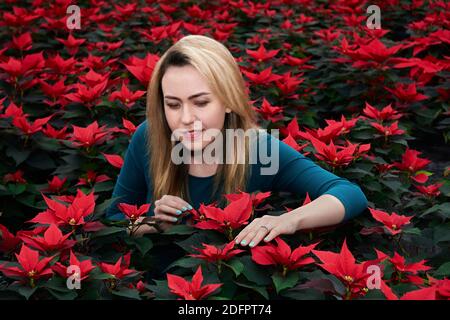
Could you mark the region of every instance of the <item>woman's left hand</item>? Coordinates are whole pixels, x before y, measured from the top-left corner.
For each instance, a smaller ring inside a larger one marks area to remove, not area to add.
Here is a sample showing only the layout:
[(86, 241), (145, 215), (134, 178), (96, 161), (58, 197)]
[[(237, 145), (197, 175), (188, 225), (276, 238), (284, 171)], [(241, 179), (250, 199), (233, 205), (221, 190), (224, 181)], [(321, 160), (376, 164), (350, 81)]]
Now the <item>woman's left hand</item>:
[(298, 229), (298, 216), (294, 213), (288, 212), (279, 216), (274, 216), (266, 215), (260, 218), (256, 218), (239, 233), (235, 238), (235, 242), (244, 246), (248, 244), (251, 247), (258, 245), (260, 241), (264, 239), (265, 242), (269, 242), (281, 234), (294, 234)]

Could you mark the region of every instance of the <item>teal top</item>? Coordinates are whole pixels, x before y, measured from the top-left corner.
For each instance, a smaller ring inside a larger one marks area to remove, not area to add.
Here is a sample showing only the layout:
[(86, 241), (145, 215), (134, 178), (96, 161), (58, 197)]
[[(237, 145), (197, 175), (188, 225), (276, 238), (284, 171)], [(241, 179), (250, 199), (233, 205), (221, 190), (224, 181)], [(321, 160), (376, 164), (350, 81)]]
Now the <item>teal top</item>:
[[(267, 154), (270, 158), (273, 144), (277, 144), (279, 153), (279, 167), (275, 174), (268, 175), (261, 171), (262, 168), (269, 168), (272, 164), (262, 164), (258, 156), (257, 163), (251, 165), (251, 175), (248, 182), (246, 192), (256, 192), (276, 191), (290, 192), (297, 195), (300, 199), (304, 198), (307, 191), (312, 201), (321, 195), (328, 194), (333, 195), (341, 201), (345, 208), (345, 214), (344, 221), (355, 217), (363, 212), (367, 207), (367, 199), (359, 186), (324, 169), (287, 144), (281, 141), (272, 135), (267, 133), (260, 136), (267, 144)], [(149, 156), (147, 145), (147, 121), (143, 121), (138, 127), (132, 137), (125, 156), (124, 162), (113, 191), (112, 197), (120, 197), (111, 204), (106, 213), (107, 217), (111, 219), (124, 219), (124, 215), (119, 211), (116, 205), (121, 202), (140, 205), (146, 203), (153, 203), (147, 215), (153, 215), (154, 206), (152, 196), (152, 184), (150, 180), (148, 171), (149, 165)], [(189, 175), (188, 179), (190, 196), (192, 201), (191, 205), (197, 210), (201, 203), (209, 204), (218, 199), (212, 195), (213, 185), (213, 176), (207, 177), (197, 177)]]

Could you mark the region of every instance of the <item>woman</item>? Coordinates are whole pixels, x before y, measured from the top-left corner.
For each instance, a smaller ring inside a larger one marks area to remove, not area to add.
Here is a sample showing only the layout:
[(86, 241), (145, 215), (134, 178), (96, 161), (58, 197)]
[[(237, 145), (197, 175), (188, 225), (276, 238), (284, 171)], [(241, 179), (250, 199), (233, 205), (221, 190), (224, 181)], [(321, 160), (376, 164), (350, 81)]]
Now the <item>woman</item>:
[[(107, 216), (112, 219), (123, 219), (115, 204), (122, 202), (133, 204), (153, 203), (147, 215), (160, 222), (163, 230), (170, 228), (184, 212), (219, 199), (223, 194), (236, 193), (239, 189), (247, 192), (262, 191), (287, 191), (304, 198), (307, 192), (314, 200), (310, 203), (279, 216), (265, 216), (254, 220), (237, 235), (235, 240), (242, 245), (256, 246), (263, 240), (267, 242), (282, 234), (292, 234), (299, 230), (334, 225), (359, 215), (367, 206), (367, 199), (358, 186), (323, 169), (288, 145), (269, 134), (262, 135), (258, 142), (267, 143), (278, 150), (279, 169), (272, 175), (261, 174), (262, 164), (235, 161), (243, 154), (248, 160), (251, 143), (246, 140), (226, 150), (234, 161), (223, 164), (218, 161), (214, 163), (199, 163), (193, 162), (178, 164), (174, 160), (173, 148), (180, 145), (184, 156), (203, 151), (227, 129), (241, 129), (245, 132), (258, 129), (255, 113), (251, 106), (244, 82), (238, 66), (230, 52), (220, 43), (206, 36), (185, 36), (172, 46), (161, 58), (154, 69), (147, 93), (147, 103), (146, 120), (136, 130), (127, 151), (124, 163), (113, 192), (113, 197), (121, 197), (108, 208)], [(157, 231), (152, 227), (144, 224), (135, 234), (140, 235)], [(216, 134), (208, 139), (204, 137), (205, 130), (215, 130)]]

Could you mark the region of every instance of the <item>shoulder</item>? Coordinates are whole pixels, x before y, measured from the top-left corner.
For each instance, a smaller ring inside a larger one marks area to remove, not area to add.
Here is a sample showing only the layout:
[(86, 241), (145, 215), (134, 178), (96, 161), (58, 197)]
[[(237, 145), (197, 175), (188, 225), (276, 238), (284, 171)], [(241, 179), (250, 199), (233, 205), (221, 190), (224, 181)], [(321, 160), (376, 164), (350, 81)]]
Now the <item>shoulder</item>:
[(302, 159), (306, 157), (301, 153), (288, 144), (284, 142), (279, 139), (279, 130), (271, 130), (269, 131), (264, 129), (260, 129), (259, 138), (259, 143), (265, 144), (270, 153), (275, 152), (273, 153), (278, 153), (281, 159), (289, 159), (289, 160), (298, 158)]
[(147, 120), (146, 120), (137, 126), (136, 130), (133, 135), (131, 140), (131, 144), (133, 145), (140, 146), (140, 145), (144, 146), (146, 143), (147, 139), (147, 135), (148, 129)]

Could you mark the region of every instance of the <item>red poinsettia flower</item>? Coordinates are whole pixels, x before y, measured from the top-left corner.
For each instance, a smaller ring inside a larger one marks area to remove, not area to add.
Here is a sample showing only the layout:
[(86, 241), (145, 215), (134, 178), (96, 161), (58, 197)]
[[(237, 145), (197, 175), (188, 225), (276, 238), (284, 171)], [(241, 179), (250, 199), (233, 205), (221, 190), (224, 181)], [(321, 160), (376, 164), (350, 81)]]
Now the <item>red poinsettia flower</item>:
[(202, 259), (212, 263), (220, 261), (226, 261), (230, 259), (240, 253), (245, 251), (240, 249), (234, 249), (235, 245), (236, 245), (234, 241), (232, 241), (225, 245), (226, 246), (219, 247), (202, 243), (203, 248), (195, 248), (200, 254), (190, 254), (189, 256), (196, 258)]
[(251, 198), (249, 194), (245, 194), (239, 199), (232, 202), (224, 209), (217, 208), (213, 206), (200, 206), (199, 210), (206, 218), (206, 220), (198, 222), (194, 227), (201, 229), (205, 229), (218, 230), (224, 232), (224, 231), (228, 232), (229, 239), (232, 240), (232, 230), (237, 229), (244, 225), (248, 224), (248, 221), (251, 216), (253, 208)]
[[(257, 207), (266, 199), (271, 196), (271, 192), (270, 191), (268, 192), (261, 192), (251, 193), (250, 195), (253, 207)], [(229, 194), (224, 195), (224, 196), (228, 201), (232, 202), (237, 200), (245, 196), (246, 193), (240, 190), (238, 191), (241, 193)]]
[(18, 246), (21, 242), (21, 240), (18, 236), (14, 236), (4, 225), (0, 224), (0, 252), (7, 253), (14, 251)]
[(271, 243), (266, 245), (255, 247), (251, 249), (252, 259), (255, 263), (262, 265), (280, 265), (283, 269), (283, 275), (286, 275), (287, 270), (294, 270), (304, 266), (315, 262), (313, 258), (304, 256), (308, 254), (316, 247), (318, 243), (307, 246), (300, 246), (292, 251), (288, 244), (280, 238), (275, 238), (276, 245)]
[(7, 174), (4, 175), (3, 180), (5, 184), (9, 182), (17, 183), (19, 184), (23, 184), (27, 183), (26, 179), (23, 177), (24, 173), (22, 170), (17, 170), (16, 172)]
[(69, 35), (67, 39), (55, 38), (66, 47), (68, 53), (72, 56), (73, 56), (78, 52), (79, 46), (85, 42), (87, 40), (85, 39), (77, 39), (74, 37), (69, 32)]
[(84, 218), (90, 215), (94, 212), (95, 204), (94, 192), (92, 192), (88, 195), (86, 195), (79, 189), (77, 189), (77, 193), (71, 204), (67, 206), (57, 201), (49, 199), (44, 195), (42, 195), (48, 207), (48, 209), (38, 214), (36, 217), (29, 221), (33, 223), (48, 224), (55, 224), (59, 226), (78, 226), (86, 224)]
[(88, 170), (86, 174), (86, 177), (79, 178), (79, 182), (74, 186), (87, 185), (92, 186), (98, 183), (104, 182), (110, 180), (112, 179), (106, 175), (103, 174), (99, 175), (94, 171), (92, 170)]
[(325, 270), (339, 279), (343, 283), (346, 288), (346, 291), (343, 298), (347, 299), (351, 299), (356, 296), (363, 295), (367, 292), (366, 284), (369, 273), (366, 272), (366, 264), (358, 264), (352, 254), (347, 247), (346, 240), (344, 240), (340, 253), (336, 253), (325, 251), (312, 250), (313, 253), (321, 260), (322, 264), (317, 264)]
[(59, 130), (53, 128), (48, 122), (44, 128), (43, 126), (42, 133), (44, 134), (48, 137), (55, 139), (66, 140), (69, 134), (69, 133), (66, 132), (68, 128), (69, 127), (65, 126)]
[(137, 205), (132, 205), (124, 203), (119, 203), (117, 206), (120, 211), (132, 222), (136, 221), (139, 218), (143, 215), (147, 214), (151, 205), (150, 203), (148, 204), (144, 204), (138, 207)]
[(397, 135), (401, 135), (405, 133), (405, 131), (398, 128), (398, 121), (395, 121), (395, 122), (391, 124), (388, 126), (384, 126), (378, 123), (370, 123), (377, 131), (386, 137), (386, 138), (390, 136)]
[[(358, 152), (358, 145), (354, 144), (351, 144), (347, 147), (335, 146), (332, 140), (329, 145), (327, 145), (321, 141), (312, 137), (311, 136), (310, 140), (316, 151), (315, 155), (317, 159), (321, 160), (325, 162), (329, 165), (334, 168), (339, 167), (344, 167), (349, 165), (353, 160), (357, 158)], [(342, 149), (339, 152), (338, 149)]]
[(31, 49), (32, 47), (32, 41), (31, 34), (30, 32), (26, 32), (16, 37), (17, 36), (13, 36), (12, 43), (12, 47), (21, 51), (26, 51)]
[(387, 255), (379, 250), (375, 249), (379, 260), (383, 260), (387, 259), (393, 266), (396, 272), (392, 274), (390, 281), (395, 283), (400, 282), (410, 282), (417, 285), (423, 285), (423, 279), (417, 275), (419, 271), (427, 271), (433, 268), (425, 265), (426, 260), (422, 260), (418, 262), (407, 264), (405, 258), (401, 256), (395, 251), (392, 258)]
[(41, 278), (51, 276), (53, 273), (50, 267), (48, 266), (50, 262), (54, 257), (48, 257), (39, 259), (39, 255), (38, 251), (33, 250), (29, 248), (23, 243), (19, 254), (15, 254), (20, 267), (14, 266), (7, 267), (6, 265), (0, 266), (0, 269), (6, 277), (17, 278), (23, 281), (27, 279), (33, 288), (35, 285), (35, 281)]
[(412, 84), (397, 84), (394, 89), (392, 89), (385, 87), (385, 89), (393, 94), (399, 100), (404, 103), (409, 103), (421, 101), (429, 98), (428, 96), (421, 94), (417, 92), (416, 84), (414, 83), (410, 83)]
[(440, 192), (439, 188), (443, 186), (443, 183), (434, 183), (436, 184), (427, 185), (429, 186), (414, 185), (420, 192), (422, 194), (430, 198), (439, 196), (441, 192)]
[(47, 123), (54, 115), (53, 115), (43, 118), (36, 119), (33, 123), (29, 123), (26, 118), (25, 116), (19, 117), (14, 118), (12, 124), (17, 128), (21, 130), (25, 135), (29, 136), (35, 133), (39, 132), (43, 129), (43, 125)]
[(368, 103), (366, 101), (365, 106), (363, 110), (364, 115), (372, 119), (382, 122), (388, 120), (397, 120), (401, 118), (402, 114), (392, 108), (391, 104), (388, 105), (381, 110), (379, 110), (372, 106)]
[(243, 74), (247, 76), (252, 82), (258, 85), (269, 85), (270, 83), (281, 79), (281, 76), (272, 73), (272, 67), (268, 67), (270, 68), (265, 69), (259, 73), (253, 73), (246, 70), (242, 70)]
[(105, 131), (106, 125), (99, 127), (97, 121), (95, 121), (89, 125), (85, 128), (72, 125), (74, 131), (72, 136), (70, 140), (73, 141), (73, 145), (77, 147), (90, 147), (97, 144), (101, 144), (107, 140), (109, 131)]
[(305, 81), (305, 79), (299, 79), (299, 77), (303, 75), (303, 73), (296, 76), (291, 76), (290, 72), (282, 75), (282, 77), (280, 80), (276, 81), (276, 86), (280, 89), (283, 94), (291, 99), (297, 99), (300, 97), (297, 95), (293, 95), (296, 91), (298, 87), (298, 85)]
[(274, 122), (281, 120), (284, 118), (283, 114), (283, 110), (282, 108), (277, 106), (272, 106), (264, 97), (262, 103), (261, 108), (259, 108), (253, 107), (254, 110), (261, 114), (264, 119), (269, 121)]
[[(128, 276), (137, 272), (136, 270), (128, 269), (130, 263), (130, 259), (131, 255), (129, 252), (128, 254), (124, 256), (124, 257), (120, 257), (115, 264), (109, 264), (102, 262), (99, 265), (100, 268), (102, 272), (107, 274), (109, 275), (114, 279), (122, 279)], [(123, 258), (124, 261), (122, 263), (122, 258)]]
[[(431, 161), (427, 159), (421, 158), (418, 156), (422, 153), (421, 152), (411, 149), (407, 148), (405, 152), (402, 157), (402, 162), (394, 162), (393, 164), (399, 169), (406, 172), (410, 175), (414, 175), (417, 171), (421, 170), (431, 163)], [(422, 183), (426, 181), (426, 179), (422, 180), (420, 180)]]
[(89, 108), (95, 105), (96, 103), (102, 95), (107, 86), (108, 81), (106, 80), (103, 82), (101, 82), (93, 86), (86, 86), (77, 82), (74, 87), (77, 91), (73, 93), (66, 94), (64, 97), (73, 102), (80, 103), (84, 105)]
[(255, 60), (260, 63), (271, 59), (277, 55), (280, 50), (266, 50), (266, 49), (262, 43), (259, 48), (256, 51), (252, 50), (246, 49), (246, 53)]
[(68, 240), (72, 233), (73, 232), (63, 235), (59, 228), (55, 224), (51, 224), (49, 228), (45, 232), (43, 237), (34, 236), (34, 237), (27, 235), (22, 235), (21, 238), (25, 244), (35, 249), (39, 250), (43, 252), (50, 252), (59, 251), (71, 248), (76, 244), (76, 240)]
[(210, 284), (202, 286), (203, 278), (201, 266), (200, 265), (192, 278), (191, 282), (190, 282), (179, 276), (168, 273), (167, 272), (168, 286), (171, 292), (182, 298), (186, 300), (199, 300), (204, 299), (210, 295), (220, 287), (223, 285), (221, 283), (217, 284)]
[(124, 64), (127, 69), (147, 88), (150, 80), (151, 75), (155, 66), (159, 59), (158, 55), (148, 54), (145, 58), (141, 59), (140, 58), (132, 57)]
[(369, 208), (373, 218), (378, 221), (382, 223), (387, 230), (388, 230), (390, 234), (394, 235), (398, 234), (402, 232), (402, 227), (410, 223), (410, 220), (414, 217), (410, 216), (410, 217), (402, 215), (397, 215), (394, 211), (391, 215), (383, 211), (374, 209), (373, 208)]
[(141, 90), (138, 90), (134, 92), (130, 91), (128, 87), (123, 83), (120, 91), (116, 91), (112, 93), (109, 99), (109, 101), (113, 101), (118, 100), (122, 102), (127, 108), (130, 108), (139, 98), (143, 96), (146, 92)]
[(53, 176), (51, 181), (48, 181), (48, 187), (44, 189), (40, 190), (43, 192), (48, 192), (55, 193), (59, 194), (64, 189), (64, 185), (67, 181), (68, 178), (66, 177), (62, 179), (61, 179), (57, 176)]
[(401, 300), (450, 300), (450, 279), (446, 279), (438, 280), (433, 278), (429, 276), (429, 282), (431, 286), (408, 292), (404, 294), (401, 298)]
[(80, 272), (77, 276), (73, 273), (68, 273), (68, 267), (64, 266), (59, 262), (52, 266), (53, 271), (54, 271), (64, 278), (75, 275), (80, 281), (84, 280), (89, 277), (89, 273), (96, 267), (92, 264), (92, 260), (88, 259), (81, 261), (80, 262), (71, 249), (70, 252), (70, 257), (69, 262), (70, 266), (77, 266)]

